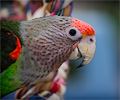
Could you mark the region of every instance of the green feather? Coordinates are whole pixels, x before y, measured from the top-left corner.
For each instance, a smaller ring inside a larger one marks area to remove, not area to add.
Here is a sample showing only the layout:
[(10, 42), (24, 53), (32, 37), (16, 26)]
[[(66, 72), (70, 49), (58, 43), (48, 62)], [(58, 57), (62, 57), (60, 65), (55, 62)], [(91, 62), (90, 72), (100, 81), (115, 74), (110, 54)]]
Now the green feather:
[[(5, 69), (7, 69), (2, 72), (0, 81), (1, 83), (1, 96), (4, 96), (9, 93), (16, 90), (17, 89), (23, 86), (20, 84), (24, 83), (19, 80), (19, 79), (21, 67), (18, 66), (20, 66), (20, 62), (22, 57), (22, 54), (21, 54), (16, 62), (5, 68)], [(20, 21), (0, 21), (0, 31), (4, 33), (5, 31), (9, 31), (10, 33), (15, 34), (19, 39), (21, 43), (19, 28), (20, 24)], [(9, 49), (6, 47), (2, 46), (5, 48), (2, 48), (1, 54), (2, 54), (1, 58), (2, 60), (6, 57), (2, 57), (6, 54), (8, 55), (10, 50), (11, 53), (11, 48)], [(8, 53), (6, 53), (7, 49), (8, 49)], [(19, 70), (16, 69), (20, 68), (19, 69)], [(0, 39), (2, 40), (1, 37)], [(6, 66), (1, 66), (4, 67)], [(3, 33), (2, 35), (4, 35)]]
[[(2, 72), (6, 69), (13, 63), (15, 62), (15, 60), (10, 58), (9, 54), (15, 49), (16, 45), (16, 39), (15, 41), (16, 38), (12, 35), (14, 34), (18, 37), (21, 43), (23, 43), (21, 41), (19, 28), (20, 24), (20, 21), (13, 21), (3, 20), (5, 21), (0, 21), (0, 29), (1, 33), (0, 31), (1, 38), (0, 36), (1, 46), (1, 59), (2, 65), (1, 63), (1, 68), (0, 72)], [(8, 36), (7, 37), (7, 33), (12, 33)]]
[[(1, 96), (3, 96), (13, 91), (14, 91), (19, 88), (23, 86), (21, 85), (23, 82), (19, 80), (20, 70), (21, 70), (19, 66), (20, 64), (20, 60), (21, 62), (22, 55), (20, 55), (19, 58), (15, 63), (8, 67), (8, 69), (3, 72), (1, 76), (1, 81), (0, 79), (1, 83)], [(19, 68), (19, 71), (18, 69)]]

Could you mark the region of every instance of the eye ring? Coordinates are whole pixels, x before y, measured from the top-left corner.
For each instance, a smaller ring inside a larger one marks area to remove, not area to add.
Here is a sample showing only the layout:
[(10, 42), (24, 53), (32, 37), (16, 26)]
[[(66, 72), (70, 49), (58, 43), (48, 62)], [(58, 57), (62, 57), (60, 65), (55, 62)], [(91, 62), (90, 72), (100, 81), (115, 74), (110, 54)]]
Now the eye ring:
[(75, 36), (76, 34), (76, 30), (75, 29), (71, 29), (69, 32), (69, 33), (71, 36)]
[(70, 27), (66, 29), (66, 33), (69, 38), (74, 41), (79, 40), (82, 36), (81, 32), (75, 27)]

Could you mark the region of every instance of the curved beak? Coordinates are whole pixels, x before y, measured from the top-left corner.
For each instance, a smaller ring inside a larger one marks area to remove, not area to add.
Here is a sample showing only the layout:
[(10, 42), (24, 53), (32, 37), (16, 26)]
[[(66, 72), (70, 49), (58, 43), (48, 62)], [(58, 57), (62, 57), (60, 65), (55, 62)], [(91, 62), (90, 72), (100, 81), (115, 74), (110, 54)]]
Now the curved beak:
[(83, 41), (84, 42), (79, 43), (78, 46), (79, 49), (81, 53), (82, 58), (82, 62), (81, 63), (77, 68), (81, 67), (90, 63), (90, 62), (93, 58), (95, 53), (96, 47), (95, 42), (91, 43), (87, 43)]
[(87, 39), (84, 40), (80, 41), (81, 42), (74, 44), (76, 45), (76, 49), (75, 47), (74, 50), (70, 56), (69, 58), (70, 60), (82, 58), (82, 62), (81, 63), (77, 68), (81, 67), (90, 63), (90, 62), (93, 58), (95, 53), (96, 47), (95, 41), (90, 43), (90, 41), (89, 43)]

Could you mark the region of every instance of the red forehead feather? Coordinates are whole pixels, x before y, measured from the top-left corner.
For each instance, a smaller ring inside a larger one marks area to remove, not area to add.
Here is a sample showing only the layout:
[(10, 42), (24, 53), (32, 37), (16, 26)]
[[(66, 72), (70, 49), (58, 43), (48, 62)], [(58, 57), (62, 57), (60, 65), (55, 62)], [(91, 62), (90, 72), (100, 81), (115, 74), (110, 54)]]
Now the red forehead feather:
[(82, 34), (91, 35), (95, 35), (95, 32), (93, 28), (91, 28), (93, 27), (88, 24), (80, 20), (73, 18), (71, 26), (74, 27), (78, 28), (78, 29)]

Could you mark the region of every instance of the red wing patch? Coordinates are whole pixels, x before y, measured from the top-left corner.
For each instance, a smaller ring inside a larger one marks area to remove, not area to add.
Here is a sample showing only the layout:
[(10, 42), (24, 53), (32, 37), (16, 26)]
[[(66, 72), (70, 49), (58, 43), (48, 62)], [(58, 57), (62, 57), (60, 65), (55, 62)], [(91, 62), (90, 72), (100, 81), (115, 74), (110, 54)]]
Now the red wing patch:
[[(15, 37), (16, 37), (17, 41), (16, 42), (17, 47), (16, 45), (15, 51), (14, 49), (9, 55), (12, 59), (17, 60), (17, 59), (19, 56), (21, 52), (21, 46), (20, 41), (16, 35), (12, 35)], [(8, 34), (9, 34), (9, 33), (8, 32)]]

